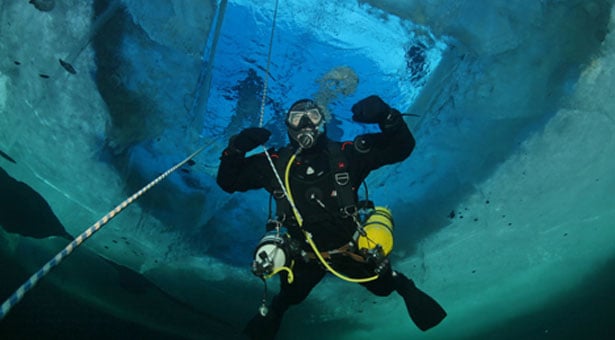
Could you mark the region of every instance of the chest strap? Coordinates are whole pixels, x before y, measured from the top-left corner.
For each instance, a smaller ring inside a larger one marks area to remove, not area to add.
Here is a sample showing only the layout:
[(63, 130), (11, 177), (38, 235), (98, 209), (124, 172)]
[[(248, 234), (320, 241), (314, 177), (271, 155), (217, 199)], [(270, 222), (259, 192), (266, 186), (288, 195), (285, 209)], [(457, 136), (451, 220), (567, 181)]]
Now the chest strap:
[(328, 143), (327, 147), (329, 154), (330, 169), (332, 173), (334, 187), (337, 194), (338, 207), (340, 212), (344, 217), (355, 214), (357, 209), (356, 204), (355, 193), (352, 187), (352, 181), (350, 175), (349, 168), (350, 164), (345, 156), (341, 147), (335, 143)]

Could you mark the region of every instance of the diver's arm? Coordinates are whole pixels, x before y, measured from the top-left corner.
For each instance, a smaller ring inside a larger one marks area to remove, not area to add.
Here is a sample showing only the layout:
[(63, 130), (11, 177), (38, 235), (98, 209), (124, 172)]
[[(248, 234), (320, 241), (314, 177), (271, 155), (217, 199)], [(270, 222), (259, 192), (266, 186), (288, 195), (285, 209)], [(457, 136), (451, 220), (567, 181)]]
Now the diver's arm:
[(263, 153), (247, 157), (243, 154), (227, 148), (219, 159), (221, 160), (216, 180), (218, 185), (225, 191), (229, 193), (237, 191), (244, 191), (266, 187), (269, 181), (266, 175), (266, 171), (271, 171), (267, 166), (267, 161)]
[(414, 138), (398, 110), (391, 108), (378, 97), (374, 96), (364, 99), (353, 106), (353, 120), (365, 123), (378, 123), (381, 130), (381, 133), (375, 133), (360, 135), (356, 137), (354, 142), (355, 150), (359, 153), (362, 160), (368, 163), (370, 168), (374, 169), (384, 165), (403, 161), (410, 155), (414, 148), (416, 143)]
[(253, 149), (267, 141), (271, 133), (265, 129), (261, 128), (247, 128), (237, 135), (231, 137), (228, 147), (224, 150), (220, 158), (221, 162), (219, 167), (216, 181), (223, 190), (230, 193), (237, 191), (246, 191), (252, 189), (262, 188), (267, 185), (267, 177), (265, 174), (267, 161), (263, 154), (245, 157), (245, 153)]
[(382, 132), (376, 136), (373, 147), (375, 149), (376, 153), (380, 155), (384, 164), (389, 164), (403, 161), (411, 154), (416, 144), (415, 140), (399, 111), (395, 109), (391, 109), (391, 113), (387, 117), (385, 121), (379, 123)]

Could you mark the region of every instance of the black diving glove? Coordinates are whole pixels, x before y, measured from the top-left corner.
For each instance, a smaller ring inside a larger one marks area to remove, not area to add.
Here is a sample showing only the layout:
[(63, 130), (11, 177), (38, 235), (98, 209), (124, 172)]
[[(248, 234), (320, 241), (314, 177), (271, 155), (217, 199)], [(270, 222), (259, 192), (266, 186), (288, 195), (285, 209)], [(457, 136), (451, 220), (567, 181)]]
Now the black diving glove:
[(353, 113), (352, 120), (363, 123), (378, 123), (383, 131), (394, 131), (400, 124), (403, 120), (399, 111), (386, 104), (379, 96), (373, 95), (361, 100), (352, 106), (352, 111)]
[(363, 123), (380, 123), (385, 121), (391, 110), (390, 106), (383, 101), (379, 96), (373, 95), (359, 101), (352, 106), (351, 110), (353, 113), (352, 120)]
[(229, 148), (234, 149), (242, 153), (250, 151), (258, 146), (264, 144), (268, 140), (271, 135), (271, 132), (264, 128), (256, 128), (254, 127), (245, 129), (238, 134), (231, 137), (229, 144)]

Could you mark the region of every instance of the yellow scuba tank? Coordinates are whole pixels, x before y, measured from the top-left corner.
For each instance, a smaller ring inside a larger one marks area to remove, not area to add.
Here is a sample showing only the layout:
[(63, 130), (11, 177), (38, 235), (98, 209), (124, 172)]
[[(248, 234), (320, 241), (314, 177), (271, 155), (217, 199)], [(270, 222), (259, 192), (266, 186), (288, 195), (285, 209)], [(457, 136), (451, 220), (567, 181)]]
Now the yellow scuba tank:
[(387, 208), (380, 206), (376, 206), (363, 225), (364, 234), (360, 235), (357, 242), (359, 250), (365, 250), (369, 251), (379, 246), (381, 247), (385, 257), (393, 250), (393, 221), (391, 211)]

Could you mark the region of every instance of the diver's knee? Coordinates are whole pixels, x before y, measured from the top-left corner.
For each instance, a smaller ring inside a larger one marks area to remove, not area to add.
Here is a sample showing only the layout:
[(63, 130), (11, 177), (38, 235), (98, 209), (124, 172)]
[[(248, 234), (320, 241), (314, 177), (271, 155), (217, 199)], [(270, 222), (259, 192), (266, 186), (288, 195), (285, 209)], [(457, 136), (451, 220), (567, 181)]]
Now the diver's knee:
[(386, 289), (370, 289), (370, 292), (377, 296), (381, 297), (385, 297), (390, 295), (394, 290), (394, 288), (390, 287), (386, 287)]
[(274, 298), (272, 302), (272, 306), (282, 313), (286, 311), (290, 306), (299, 304), (307, 298), (308, 294), (290, 294), (282, 292)]

